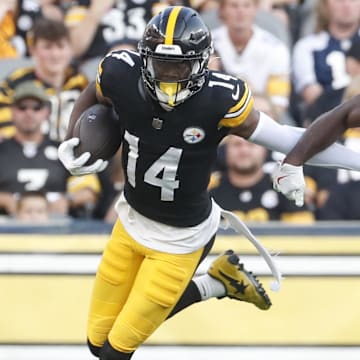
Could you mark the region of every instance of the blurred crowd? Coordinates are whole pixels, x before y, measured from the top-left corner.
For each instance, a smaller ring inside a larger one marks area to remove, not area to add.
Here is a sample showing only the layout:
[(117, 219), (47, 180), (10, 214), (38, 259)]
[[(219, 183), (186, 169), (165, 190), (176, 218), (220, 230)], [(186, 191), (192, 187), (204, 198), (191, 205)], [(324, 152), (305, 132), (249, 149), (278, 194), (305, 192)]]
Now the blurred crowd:
[[(256, 107), (281, 123), (306, 127), (321, 114), (360, 92), (360, 0), (187, 0), (182, 1), (128, 0), (0, 0), (0, 215), (31, 223), (64, 217), (101, 220), (112, 223), (116, 217), (112, 206), (123, 185), (123, 175), (120, 163), (121, 149), (104, 172), (80, 177), (71, 177), (57, 159), (57, 146), (64, 138), (71, 109), (81, 91), (95, 78), (98, 62), (107, 52), (124, 48), (135, 50), (146, 24), (151, 17), (167, 5), (183, 5), (193, 7), (200, 13), (212, 32), (214, 49), (209, 68), (245, 79), (253, 92)], [(248, 222), (263, 222), (275, 220), (308, 225), (316, 220), (360, 220), (360, 173), (306, 166), (307, 194), (305, 207), (298, 208), (272, 189), (270, 174), (277, 161), (281, 161), (282, 154), (270, 152), (263, 148), (231, 135), (219, 148), (218, 160), (208, 189), (220, 206), (233, 211)], [(339, 141), (360, 152), (360, 129), (351, 129)]]

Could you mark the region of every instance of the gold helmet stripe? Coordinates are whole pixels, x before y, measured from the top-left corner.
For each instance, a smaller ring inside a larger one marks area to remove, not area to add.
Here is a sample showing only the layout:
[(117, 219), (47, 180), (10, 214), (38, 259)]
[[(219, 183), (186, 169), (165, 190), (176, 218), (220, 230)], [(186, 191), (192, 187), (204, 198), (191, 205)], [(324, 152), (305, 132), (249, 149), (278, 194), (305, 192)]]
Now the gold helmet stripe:
[(171, 11), (170, 16), (169, 14), (168, 22), (166, 27), (165, 40), (165, 45), (173, 45), (173, 40), (174, 34), (177, 18), (182, 8), (182, 6), (175, 6)]

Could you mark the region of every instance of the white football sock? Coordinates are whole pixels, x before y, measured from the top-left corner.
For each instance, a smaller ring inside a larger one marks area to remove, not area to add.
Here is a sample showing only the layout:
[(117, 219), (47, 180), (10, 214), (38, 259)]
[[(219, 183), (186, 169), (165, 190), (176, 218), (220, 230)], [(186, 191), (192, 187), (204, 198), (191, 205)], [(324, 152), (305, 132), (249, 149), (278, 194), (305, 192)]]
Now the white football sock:
[(194, 283), (195, 283), (200, 293), (201, 297), (202, 300), (206, 300), (213, 297), (222, 297), (226, 295), (226, 291), (225, 287), (222, 282), (214, 278), (207, 274), (206, 274), (193, 278)]

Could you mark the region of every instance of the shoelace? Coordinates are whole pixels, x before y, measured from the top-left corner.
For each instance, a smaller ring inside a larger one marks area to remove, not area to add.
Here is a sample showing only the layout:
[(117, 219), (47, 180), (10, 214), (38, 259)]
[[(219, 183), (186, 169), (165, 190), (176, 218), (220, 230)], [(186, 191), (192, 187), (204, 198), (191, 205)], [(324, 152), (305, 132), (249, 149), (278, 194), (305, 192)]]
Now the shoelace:
[(276, 281), (272, 282), (270, 287), (272, 291), (279, 291), (281, 287), (281, 281), (283, 277), (282, 276), (280, 271), (277, 267), (272, 257), (268, 251), (261, 243), (252, 233), (248, 227), (234, 214), (232, 212), (221, 209), (221, 215), (227, 222), (229, 226), (239, 233), (243, 234), (254, 246), (267, 263), (275, 280)]

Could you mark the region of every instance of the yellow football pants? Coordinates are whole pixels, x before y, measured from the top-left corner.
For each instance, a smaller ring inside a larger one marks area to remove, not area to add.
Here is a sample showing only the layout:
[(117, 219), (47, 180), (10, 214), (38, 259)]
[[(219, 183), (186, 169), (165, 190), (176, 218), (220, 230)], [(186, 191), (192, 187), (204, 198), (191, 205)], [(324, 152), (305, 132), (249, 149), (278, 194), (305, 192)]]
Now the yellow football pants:
[(88, 323), (88, 338), (93, 345), (102, 346), (108, 337), (111, 346), (117, 350), (125, 352), (132, 352), (152, 334), (167, 317), (185, 290), (195, 271), (202, 255), (203, 248), (189, 254), (172, 254), (159, 252), (140, 245), (126, 231), (118, 219), (105, 249), (97, 272), (91, 300)]

